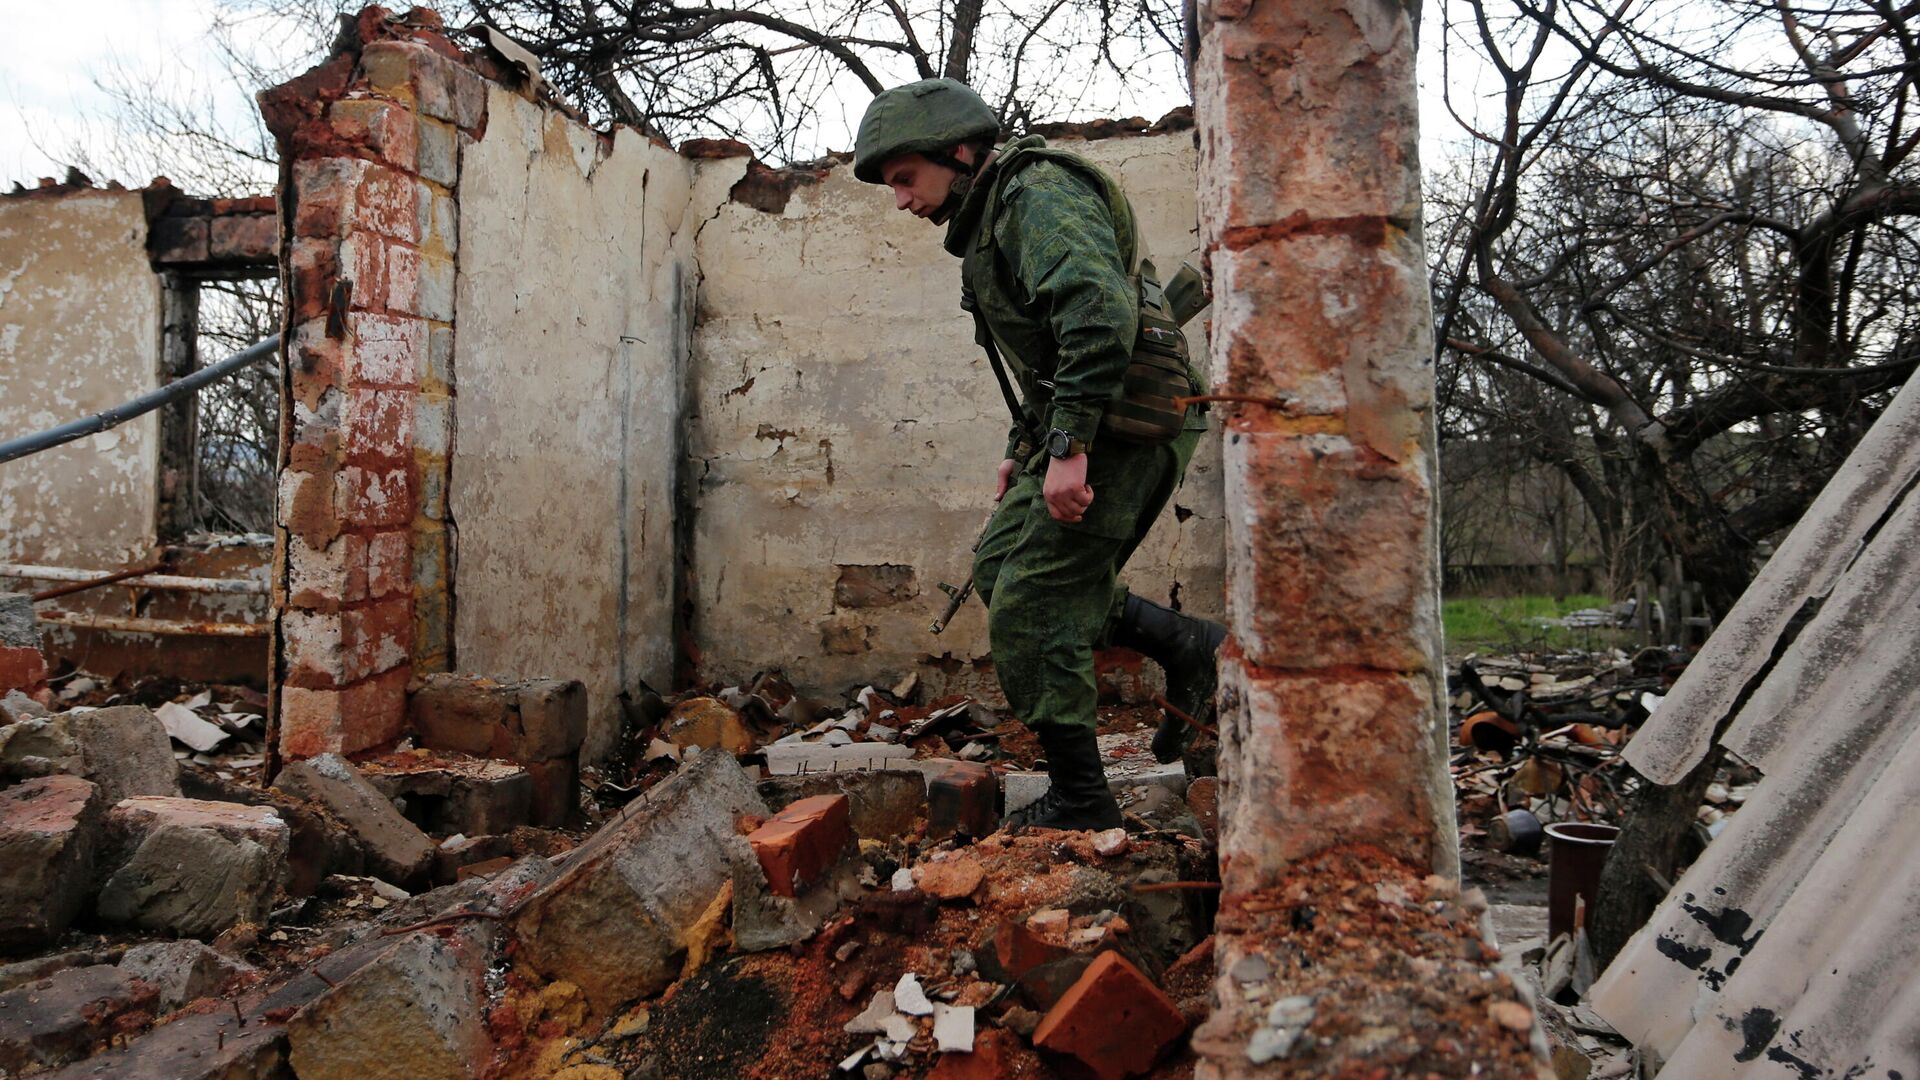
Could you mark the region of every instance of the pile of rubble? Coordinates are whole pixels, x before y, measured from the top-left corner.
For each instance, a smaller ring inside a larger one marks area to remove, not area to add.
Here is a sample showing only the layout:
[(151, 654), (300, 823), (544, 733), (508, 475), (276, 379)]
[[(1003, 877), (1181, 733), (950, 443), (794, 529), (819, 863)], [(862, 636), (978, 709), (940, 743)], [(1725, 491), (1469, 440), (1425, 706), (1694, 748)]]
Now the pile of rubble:
[[(1212, 952), (1205, 943), (1218, 883), (1211, 839), (1218, 781), (1150, 762), (1148, 711), (1107, 708), (1102, 738), (1130, 826), (1101, 834), (997, 832), (1005, 813), (1046, 790), (1028, 733), (975, 701), (912, 703), (913, 686), (862, 690), (847, 707), (804, 701), (777, 679), (645, 705), (628, 720), (631, 753), (600, 769), (577, 767), (587, 708), (578, 682), (505, 682), (449, 675), (421, 679), (410, 693), (410, 734), (396, 747), (352, 761), (329, 753), (285, 765), (266, 787), (249, 782), (262, 763), (257, 709), (236, 688), (178, 692), (148, 708), (71, 678), (62, 692), (8, 696), (0, 734), (0, 950), (31, 958), (0, 968), (0, 1073), (69, 1076), (571, 1076), (718, 1076), (1043, 1075), (1073, 1062), (1099, 1076), (1183, 1074), (1187, 1030), (1204, 1015)], [(1117, 1029), (1106, 1019), (1119, 1007), (1140, 1019)]]

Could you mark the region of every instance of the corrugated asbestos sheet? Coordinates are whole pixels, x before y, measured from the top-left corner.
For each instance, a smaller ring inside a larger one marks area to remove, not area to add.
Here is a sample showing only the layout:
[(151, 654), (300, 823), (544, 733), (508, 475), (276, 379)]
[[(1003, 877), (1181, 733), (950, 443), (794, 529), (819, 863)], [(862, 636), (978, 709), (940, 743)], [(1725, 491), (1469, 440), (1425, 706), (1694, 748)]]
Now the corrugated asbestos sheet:
[(1590, 998), (1595, 1009), (1630, 1039), (1666, 1060), (1665, 1078), (1878, 1078), (1920, 1080), (1920, 493), (1920, 379), (1910, 382), (1790, 535), (1625, 753), (1641, 774), (1671, 783), (1695, 765), (1725, 721), (1719, 743), (1763, 771), (1764, 781), (1596, 984)]

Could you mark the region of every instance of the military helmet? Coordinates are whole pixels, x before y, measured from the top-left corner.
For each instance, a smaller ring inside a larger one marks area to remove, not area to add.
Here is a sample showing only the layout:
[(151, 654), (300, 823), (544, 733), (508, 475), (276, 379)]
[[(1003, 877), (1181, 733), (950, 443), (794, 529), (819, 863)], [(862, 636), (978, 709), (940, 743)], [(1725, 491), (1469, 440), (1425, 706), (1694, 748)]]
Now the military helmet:
[(942, 78), (923, 80), (892, 88), (877, 95), (867, 108), (858, 129), (854, 167), (857, 179), (874, 184), (884, 183), (881, 168), (886, 161), (906, 153), (928, 153), (977, 139), (997, 137), (1000, 125), (996, 114), (974, 90), (957, 80)]

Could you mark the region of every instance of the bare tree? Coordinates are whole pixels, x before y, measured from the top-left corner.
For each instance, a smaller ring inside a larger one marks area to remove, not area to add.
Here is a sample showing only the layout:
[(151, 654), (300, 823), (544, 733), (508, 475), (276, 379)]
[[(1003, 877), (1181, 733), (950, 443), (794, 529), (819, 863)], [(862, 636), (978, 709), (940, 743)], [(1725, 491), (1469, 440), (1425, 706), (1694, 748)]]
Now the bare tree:
[[(1849, 0), (1815, 6), (1788, 0), (1455, 0), (1440, 31), (1455, 57), (1464, 48), (1489, 62), (1501, 86), (1493, 123), (1461, 119), (1477, 144), (1470, 181), (1433, 222), (1444, 404), (1460, 422), (1519, 428), (1594, 507), (1602, 528), (1626, 537), (1640, 521), (1723, 613), (1748, 583), (1757, 542), (1793, 523), (1920, 358), (1920, 257), (1905, 221), (1920, 209), (1913, 110), (1920, 57), (1912, 4)], [(1591, 930), (1602, 957), (1611, 956), (1660, 897), (1645, 870), (1668, 876), (1716, 759), (1674, 789), (1642, 784), (1611, 861)]]

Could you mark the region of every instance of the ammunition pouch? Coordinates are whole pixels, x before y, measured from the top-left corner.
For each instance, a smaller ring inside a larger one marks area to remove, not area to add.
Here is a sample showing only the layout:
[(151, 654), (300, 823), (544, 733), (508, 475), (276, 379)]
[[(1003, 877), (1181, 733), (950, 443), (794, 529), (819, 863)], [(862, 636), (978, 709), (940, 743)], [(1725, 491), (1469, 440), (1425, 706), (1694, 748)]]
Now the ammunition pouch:
[(1186, 427), (1187, 404), (1177, 399), (1199, 395), (1202, 391), (1192, 373), (1187, 343), (1150, 261), (1143, 260), (1132, 279), (1139, 298), (1139, 320), (1131, 360), (1124, 373), (1120, 393), (1108, 403), (1100, 425), (1103, 433), (1130, 443), (1152, 445), (1174, 441)]

